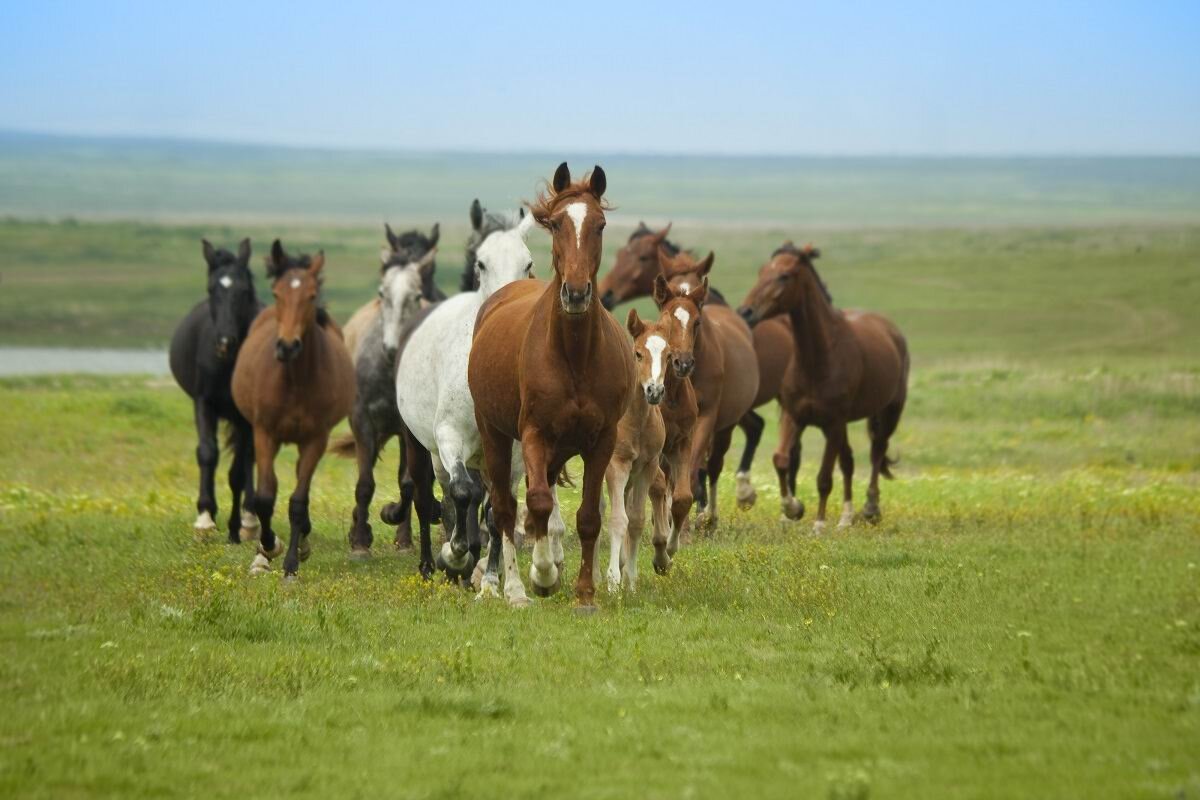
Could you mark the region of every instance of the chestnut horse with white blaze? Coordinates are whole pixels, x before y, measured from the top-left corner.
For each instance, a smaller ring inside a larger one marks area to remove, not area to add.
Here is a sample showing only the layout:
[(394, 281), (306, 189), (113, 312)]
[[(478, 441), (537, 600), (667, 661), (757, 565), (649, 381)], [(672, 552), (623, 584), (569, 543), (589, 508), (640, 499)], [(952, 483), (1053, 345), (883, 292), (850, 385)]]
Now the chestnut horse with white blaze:
[(534, 538), (531, 578), (536, 594), (547, 595), (557, 589), (563, 564), (561, 542), (548, 542), (547, 522), (555, 503), (551, 487), (570, 457), (583, 456), (582, 500), (576, 517), (582, 555), (575, 591), (580, 608), (592, 609), (594, 601), (595, 548), (601, 525), (601, 486), (615, 446), (618, 424), (632, 399), (636, 378), (634, 354), (623, 329), (594, 298), (594, 284), (601, 257), (606, 175), (598, 165), (585, 179), (573, 183), (565, 161), (556, 169), (550, 189), (529, 206), (535, 220), (551, 233), (554, 277), (548, 284), (537, 280), (519, 280), (500, 289), (487, 300), (478, 314), (467, 374), (481, 439), (495, 522), (503, 537), (504, 593), (511, 606), (529, 605), (519, 573), (514, 538), (516, 503), (510, 484), (514, 441), (520, 443), (526, 472), (526, 533)]
[[(617, 253), (612, 267), (601, 281), (598, 290), (603, 304), (611, 311), (618, 303), (653, 295), (654, 278), (662, 272), (657, 251), (661, 249), (671, 256), (678, 255), (682, 250), (668, 238), (671, 224), (656, 232), (640, 222), (626, 244)], [(755, 409), (779, 397), (784, 372), (791, 360), (792, 336), (786, 315), (764, 321), (753, 329), (752, 334), (759, 372), (759, 387), (754, 403)], [(756, 492), (750, 478), (754, 457), (766, 423), (756, 411), (750, 410), (738, 423), (745, 436), (745, 443), (736, 474), (737, 501), (740, 508), (752, 508), (756, 499)], [(727, 305), (725, 298), (711, 285), (707, 302), (714, 305)]]
[[(710, 289), (707, 275), (714, 260), (713, 254), (698, 262), (685, 252), (672, 257), (660, 248), (658, 252), (662, 273), (655, 280), (654, 299), (661, 311), (669, 311), (682, 328), (691, 330), (695, 350), (675, 352), (674, 358), (680, 363), (680, 374), (690, 374), (698, 405), (699, 416), (693, 437), (690, 470), (692, 489), (700, 507), (698, 523), (707, 527), (716, 524), (718, 516), (717, 484), (734, 427), (752, 409), (760, 384), (756, 356), (749, 326), (726, 305), (706, 303)], [(696, 316), (679, 302), (685, 297), (701, 310)]]
[(606, 585), (611, 593), (620, 590), (623, 578), (625, 587), (632, 592), (637, 588), (637, 553), (645, 517), (645, 506), (648, 498), (652, 498), (653, 539), (656, 553), (665, 555), (669, 524), (665, 498), (665, 480), (657, 482), (666, 432), (660, 405), (666, 393), (665, 383), (670, 355), (666, 337), (643, 323), (635, 310), (631, 309), (627, 318), (627, 328), (632, 336), (640, 390), (619, 422), (616, 448), (605, 473), (610, 505), (609, 530), (611, 543)]
[(236, 406), (253, 427), (257, 476), (254, 509), (261, 526), (258, 554), (251, 565), (252, 575), (270, 570), (270, 561), (284, 550), (271, 527), (278, 483), (273, 464), (282, 444), (291, 443), (298, 445), (297, 482), (289, 503), (290, 537), (283, 565), (285, 576), (296, 576), (300, 562), (310, 553), (309, 487), (316, 468), (326, 448), (331, 429), (352, 410), (355, 396), (355, 371), (338, 327), (320, 305), (319, 294), (324, 255), (289, 257), (276, 239), (266, 265), (276, 303), (258, 315), (238, 356), (233, 375), (232, 392)]
[(827, 499), (832, 490), (834, 460), (840, 461), (843, 478), (843, 510), (838, 527), (848, 527), (854, 520), (852, 496), (853, 456), (847, 433), (847, 423), (866, 418), (871, 442), (871, 476), (862, 517), (872, 523), (880, 521), (878, 476), (891, 477), (887, 443), (897, 428), (906, 400), (910, 359), (905, 337), (887, 317), (871, 312), (838, 310), (813, 265), (820, 252), (810, 245), (800, 249), (786, 241), (760, 270), (759, 278), (738, 312), (752, 325), (779, 312), (789, 314), (795, 339), (795, 353), (784, 380), (782, 400), (786, 416), (781, 429), (781, 445), (774, 458), (785, 515), (796, 520), (803, 514), (803, 505), (795, 500), (791, 486), (799, 460), (799, 438), (806, 426), (814, 425), (822, 429), (826, 443), (817, 479), (819, 505), (813, 532), (821, 533), (825, 525)]

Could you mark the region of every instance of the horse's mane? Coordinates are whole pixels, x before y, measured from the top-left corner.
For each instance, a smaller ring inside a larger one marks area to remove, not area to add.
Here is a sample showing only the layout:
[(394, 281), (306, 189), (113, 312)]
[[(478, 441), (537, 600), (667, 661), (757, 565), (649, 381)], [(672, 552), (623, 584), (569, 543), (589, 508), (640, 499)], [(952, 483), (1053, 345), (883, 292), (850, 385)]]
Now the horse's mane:
[[(632, 242), (639, 238), (649, 235), (654, 235), (656, 232), (647, 227), (644, 222), (639, 222), (639, 226), (631, 234), (628, 241)], [(660, 246), (672, 256), (676, 256), (681, 252), (681, 248), (672, 242), (666, 237), (660, 242)]]
[(830, 292), (814, 265), (812, 261), (820, 256), (820, 250), (810, 245), (806, 245), (802, 248), (796, 247), (792, 242), (787, 241), (772, 253), (772, 258), (780, 254), (787, 254), (795, 256), (800, 262), (806, 264), (811, 271), (827, 301), (832, 304), (833, 300)]
[[(547, 181), (546, 190), (539, 190), (536, 199), (532, 202), (527, 201), (525, 205), (538, 223), (544, 225), (555, 205), (564, 200), (589, 194), (594, 197), (591, 187), (591, 172), (587, 172), (581, 179), (566, 186), (561, 191), (555, 192)], [(597, 198), (601, 209), (606, 211), (612, 208), (606, 198)]]

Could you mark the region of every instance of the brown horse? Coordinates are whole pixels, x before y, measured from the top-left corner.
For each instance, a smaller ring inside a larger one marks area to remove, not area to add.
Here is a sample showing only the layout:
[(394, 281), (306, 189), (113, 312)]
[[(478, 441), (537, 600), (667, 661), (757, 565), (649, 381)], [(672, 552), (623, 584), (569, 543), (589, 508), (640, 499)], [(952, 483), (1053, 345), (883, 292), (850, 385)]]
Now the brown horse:
[[(667, 238), (671, 225), (655, 232), (641, 222), (625, 246), (618, 251), (612, 268), (600, 283), (598, 290), (605, 307), (611, 309), (621, 302), (652, 295), (655, 277), (661, 272), (657, 250), (662, 249), (672, 256), (680, 254), (680, 248)], [(779, 397), (784, 372), (792, 356), (792, 336), (787, 317), (781, 316), (762, 322), (752, 332), (760, 382), (754, 405), (755, 409)], [(738, 506), (744, 508), (752, 507), (756, 499), (756, 492), (750, 480), (750, 471), (765, 424), (761, 416), (752, 410), (737, 423), (743, 431), (746, 441), (736, 474)], [(710, 287), (708, 303), (726, 305), (725, 300), (715, 288)]]
[(555, 171), (549, 194), (542, 194), (529, 206), (536, 221), (551, 233), (554, 276), (549, 284), (536, 280), (515, 281), (493, 293), (479, 311), (469, 360), (468, 379), (482, 442), (495, 522), (502, 534), (506, 598), (515, 607), (529, 604), (518, 570), (514, 534), (516, 504), (511, 484), (514, 441), (520, 443), (526, 474), (526, 532), (534, 537), (531, 577), (536, 594), (546, 595), (558, 588), (562, 566), (561, 542), (547, 542), (547, 522), (553, 506), (552, 486), (570, 457), (581, 454), (584, 464), (582, 499), (576, 519), (583, 557), (575, 588), (578, 605), (590, 609), (594, 603), (595, 549), (601, 524), (600, 507), (602, 482), (615, 446), (618, 424), (633, 396), (636, 377), (634, 356), (624, 329), (594, 298), (594, 284), (601, 257), (606, 175), (598, 165), (586, 178), (573, 184), (565, 161)]
[[(819, 503), (814, 529), (818, 534), (825, 526), (827, 498), (832, 490), (834, 459), (840, 461), (843, 478), (844, 505), (839, 527), (849, 526), (854, 520), (852, 497), (853, 456), (847, 434), (847, 423), (866, 418), (871, 442), (871, 477), (863, 517), (872, 523), (880, 520), (878, 476), (891, 477), (888, 443), (897, 426), (905, 405), (910, 361), (905, 337), (889, 319), (871, 312), (841, 311), (833, 306), (832, 299), (812, 263), (820, 252), (810, 246), (799, 248), (786, 241), (761, 269), (758, 280), (738, 312), (752, 325), (775, 314), (789, 313), (795, 338), (795, 356), (785, 378), (782, 400), (787, 418), (780, 432), (788, 436), (774, 456), (785, 514), (794, 519), (803, 514), (803, 506), (795, 501), (789, 483), (799, 465), (798, 439), (808, 424), (822, 429), (826, 444), (817, 480)], [(794, 460), (788, 455), (795, 441)]]
[(289, 503), (290, 538), (283, 566), (285, 576), (295, 576), (300, 563), (310, 552), (309, 490), (313, 474), (325, 450), (331, 429), (352, 411), (355, 393), (354, 369), (339, 328), (320, 305), (319, 297), (324, 255), (289, 257), (277, 238), (267, 260), (267, 277), (272, 281), (275, 304), (258, 315), (239, 353), (233, 374), (232, 391), (237, 408), (253, 427), (258, 482), (253, 506), (262, 527), (259, 548), (251, 568), (252, 575), (265, 572), (283, 549), (271, 526), (278, 484), (273, 465), (282, 443), (298, 445), (297, 482)]
[(666, 433), (661, 407), (665, 393), (670, 354), (666, 337), (643, 323), (635, 310), (631, 309), (627, 318), (627, 328), (632, 336), (637, 372), (637, 382), (640, 388), (619, 423), (616, 445), (605, 475), (610, 505), (609, 530), (611, 543), (607, 579), (609, 592), (619, 591), (623, 582), (628, 590), (635, 591), (637, 582), (637, 554), (645, 518), (645, 504), (654, 494), (652, 513), (656, 559), (666, 554), (669, 523), (665, 500), (665, 485), (656, 485)]
[[(706, 304), (709, 291), (707, 275), (714, 261), (713, 253), (698, 262), (685, 252), (672, 256), (660, 248), (658, 254), (662, 273), (655, 280), (654, 299), (661, 311), (668, 312), (681, 329), (690, 329), (694, 348), (674, 353), (681, 375), (690, 375), (697, 400), (699, 415), (693, 437), (690, 470), (693, 492), (702, 511), (697, 523), (713, 526), (718, 518), (717, 484), (734, 427), (752, 408), (760, 386), (757, 361), (750, 329), (726, 304)], [(698, 315), (683, 305), (683, 298), (701, 310)]]

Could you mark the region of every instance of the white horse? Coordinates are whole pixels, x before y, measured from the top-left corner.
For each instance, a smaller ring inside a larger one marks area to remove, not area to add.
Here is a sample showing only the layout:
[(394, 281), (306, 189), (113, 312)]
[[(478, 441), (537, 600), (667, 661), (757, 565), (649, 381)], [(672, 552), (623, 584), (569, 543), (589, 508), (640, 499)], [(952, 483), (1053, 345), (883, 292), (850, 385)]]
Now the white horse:
[[(479, 552), (470, 553), (471, 544), (478, 544), (478, 521), (467, 509), (482, 500), (483, 486), (477, 475), (482, 465), (482, 446), (475, 418), (474, 404), (468, 383), (468, 365), (476, 317), (485, 299), (506, 284), (532, 276), (533, 260), (524, 239), (533, 225), (532, 215), (525, 214), (513, 229), (491, 233), (478, 247), (475, 264), (479, 290), (460, 293), (437, 305), (411, 334), (402, 348), (396, 376), (396, 398), (401, 417), (412, 436), (429, 451), (439, 483), (456, 504), (456, 523), (450, 540), (444, 544), (439, 559), (448, 573), (469, 576)], [(493, 538), (479, 596), (498, 596), (500, 546)], [(566, 529), (556, 502), (550, 522), (550, 536), (557, 542), (556, 561), (562, 561), (561, 538)], [(514, 468), (514, 485), (523, 473), (517, 447)]]

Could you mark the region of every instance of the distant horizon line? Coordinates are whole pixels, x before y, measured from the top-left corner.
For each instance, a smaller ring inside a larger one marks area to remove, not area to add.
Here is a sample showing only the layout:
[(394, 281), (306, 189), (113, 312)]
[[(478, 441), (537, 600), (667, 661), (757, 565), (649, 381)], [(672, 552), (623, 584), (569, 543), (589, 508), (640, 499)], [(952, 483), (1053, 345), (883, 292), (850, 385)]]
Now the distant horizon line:
[[(553, 149), (493, 149), (397, 147), (354, 145), (303, 144), (243, 139), (161, 134), (97, 133), (64, 132), (0, 127), (0, 144), (18, 139), (118, 144), (181, 145), (307, 152), (409, 157), (438, 156), (499, 156), (536, 157), (549, 155)], [(626, 150), (617, 149), (606, 151), (595, 151), (597, 157), (748, 160), (788, 159), (869, 160), (971, 160), (987, 161), (1014, 160), (1097, 160), (1200, 159), (1200, 151), (1169, 153), (1137, 152), (1097, 152), (1079, 153), (1045, 152), (977, 153), (885, 152), (863, 153), (837, 152), (746, 152)]]

